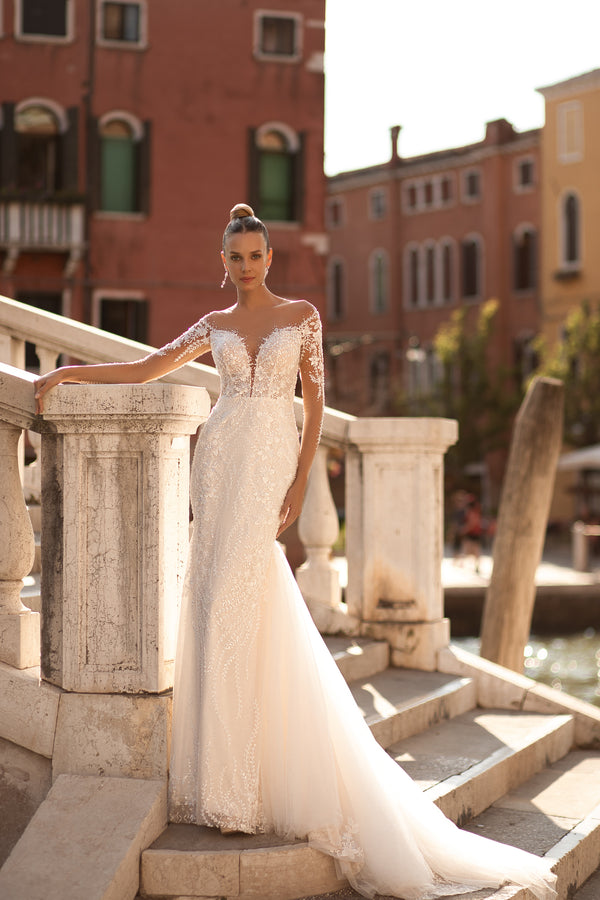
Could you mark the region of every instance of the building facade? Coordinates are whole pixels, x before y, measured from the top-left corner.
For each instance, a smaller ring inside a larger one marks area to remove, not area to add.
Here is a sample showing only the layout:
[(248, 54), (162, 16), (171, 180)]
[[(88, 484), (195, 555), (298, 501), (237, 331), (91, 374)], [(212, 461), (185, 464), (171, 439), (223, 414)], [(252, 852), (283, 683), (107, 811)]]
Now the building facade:
[(269, 279), (270, 288), (289, 297), (306, 297), (323, 309), (326, 236), (324, 227), (323, 122), (324, 96), (323, 65), (325, 0), (273, 0), (267, 7), (245, 0), (126, 0), (5, 0), (0, 5), (0, 52), (3, 74), (0, 84), (0, 293), (154, 345), (165, 343), (210, 309), (227, 306), (234, 299), (230, 289), (222, 291), (221, 236), (235, 202), (250, 202), (269, 227), (275, 252)]
[(399, 398), (418, 398), (429, 393), (438, 375), (432, 343), (438, 328), (462, 305), (474, 319), (482, 302), (494, 297), (499, 303), (490, 362), (529, 368), (530, 344), (539, 327), (538, 284), (540, 131), (517, 133), (506, 119), (487, 124), (485, 138), (476, 144), (405, 159), (398, 154), (399, 128), (392, 128), (392, 151), (389, 163), (339, 175), (329, 178), (326, 220), (331, 242), (327, 276), (327, 345), (330, 379), (329, 403), (353, 413), (376, 415), (397, 412)]
[(600, 303), (600, 256), (595, 245), (600, 226), (600, 69), (597, 69), (539, 90), (545, 100), (546, 122), (542, 137), (543, 172), (542, 177), (542, 220), (545, 237), (542, 253), (541, 279), (542, 331), (551, 344), (560, 339), (566, 317), (585, 300), (595, 304)]

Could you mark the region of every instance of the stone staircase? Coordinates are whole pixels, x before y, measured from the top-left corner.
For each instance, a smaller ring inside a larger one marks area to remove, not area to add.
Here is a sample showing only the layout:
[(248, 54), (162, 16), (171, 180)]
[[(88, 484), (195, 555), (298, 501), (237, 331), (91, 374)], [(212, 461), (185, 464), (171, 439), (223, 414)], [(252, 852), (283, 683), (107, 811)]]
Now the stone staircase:
[[(554, 859), (559, 878), (559, 898), (600, 899), (600, 882), (595, 892), (588, 893), (593, 880), (576, 893), (600, 863), (600, 751), (575, 748), (573, 715), (476, 708), (475, 683), (466, 677), (388, 667), (387, 643), (332, 638), (326, 640), (377, 740), (452, 820), (466, 829)], [(299, 841), (283, 841), (273, 836), (227, 835), (197, 826), (170, 825), (142, 855), (139, 900), (191, 900), (197, 898), (220, 900), (287, 900), (331, 896), (331, 900), (348, 900), (359, 897), (337, 877), (332, 860)], [(529, 891), (509, 886), (465, 895), (472, 900), (531, 900)]]

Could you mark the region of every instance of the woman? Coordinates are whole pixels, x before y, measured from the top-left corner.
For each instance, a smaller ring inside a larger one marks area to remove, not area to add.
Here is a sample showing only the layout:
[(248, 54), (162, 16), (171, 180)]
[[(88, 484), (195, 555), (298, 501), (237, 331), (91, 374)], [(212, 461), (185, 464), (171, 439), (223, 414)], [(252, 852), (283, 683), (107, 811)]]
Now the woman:
[[(175, 681), (170, 791), (170, 820), (220, 827), (224, 831), (273, 831), (285, 837), (306, 837), (312, 846), (334, 857), (340, 872), (366, 897), (376, 892), (423, 900), (513, 881), (530, 886), (539, 898), (555, 897), (547, 861), (456, 829), (375, 741), (309, 615), (275, 537), (298, 516), (320, 433), (323, 407), (323, 367), (319, 316), (309, 303), (278, 298), (264, 284), (273, 255), (266, 228), (247, 205), (234, 208), (223, 238), (222, 263), (238, 294), (234, 306), (206, 315), (175, 341), (136, 363), (62, 368), (36, 381), (36, 398), (41, 412), (44, 393), (60, 381), (141, 382), (159, 377), (210, 349), (221, 375), (221, 395), (201, 433), (193, 462), (191, 484), (194, 524), (180, 618)], [(303, 383), (304, 421), (300, 446), (292, 407), (298, 370)]]

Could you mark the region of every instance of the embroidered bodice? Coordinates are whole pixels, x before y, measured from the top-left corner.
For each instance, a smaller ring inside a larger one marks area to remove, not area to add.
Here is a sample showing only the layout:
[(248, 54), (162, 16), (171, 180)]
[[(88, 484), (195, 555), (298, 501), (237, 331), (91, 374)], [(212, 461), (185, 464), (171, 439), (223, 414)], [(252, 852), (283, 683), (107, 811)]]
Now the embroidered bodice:
[(255, 349), (249, 348), (248, 340), (237, 331), (212, 324), (210, 313), (202, 318), (178, 338), (157, 352), (163, 354), (176, 352), (175, 360), (181, 364), (195, 358), (210, 349), (221, 378), (221, 395), (260, 398), (294, 398), (298, 370), (316, 386), (319, 398), (323, 392), (323, 360), (321, 322), (315, 310), (299, 322), (276, 327), (260, 339)]

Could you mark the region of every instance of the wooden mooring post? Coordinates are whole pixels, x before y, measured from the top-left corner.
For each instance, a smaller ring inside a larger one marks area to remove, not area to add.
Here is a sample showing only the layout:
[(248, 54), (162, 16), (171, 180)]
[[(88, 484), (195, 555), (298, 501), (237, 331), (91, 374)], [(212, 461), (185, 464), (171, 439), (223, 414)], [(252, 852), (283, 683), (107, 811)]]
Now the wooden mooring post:
[(493, 570), (484, 605), (481, 633), (481, 656), (520, 673), (523, 667), (523, 654), (529, 635), (535, 597), (535, 573), (541, 559), (557, 464), (562, 442), (564, 390), (562, 381), (538, 376), (531, 384), (517, 416), (501, 498), (493, 556)]

